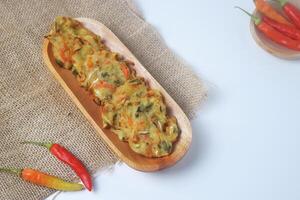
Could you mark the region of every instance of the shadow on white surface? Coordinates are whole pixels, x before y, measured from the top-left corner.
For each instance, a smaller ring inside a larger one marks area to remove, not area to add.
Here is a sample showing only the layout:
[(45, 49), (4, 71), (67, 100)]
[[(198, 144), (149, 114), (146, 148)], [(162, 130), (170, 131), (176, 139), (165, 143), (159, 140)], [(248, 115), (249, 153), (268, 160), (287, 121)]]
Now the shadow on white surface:
[(195, 119), (191, 121), (192, 125), (193, 133), (192, 143), (189, 150), (182, 160), (181, 160), (173, 166), (171, 167), (155, 173), (150, 174), (156, 176), (171, 176), (175, 175), (177, 176), (181, 174), (188, 173), (195, 168), (199, 169), (206, 164), (205, 163), (206, 158), (209, 153), (210, 145), (210, 139), (209, 130), (205, 128), (207, 127), (201, 117), (202, 113), (209, 112), (210, 108), (213, 108), (218, 101), (218, 96), (217, 87), (213, 86), (208, 83), (209, 88), (209, 92), (208, 96), (206, 100), (201, 107), (200, 111)]

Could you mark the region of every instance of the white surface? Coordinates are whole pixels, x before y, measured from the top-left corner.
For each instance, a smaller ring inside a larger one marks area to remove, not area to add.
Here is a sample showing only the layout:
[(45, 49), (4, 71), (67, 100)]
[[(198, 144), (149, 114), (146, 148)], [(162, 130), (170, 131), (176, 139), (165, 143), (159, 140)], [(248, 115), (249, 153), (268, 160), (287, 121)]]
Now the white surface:
[(140, 200), (164, 199), (173, 200), (193, 199), (212, 200), (300, 200), (300, 125), (299, 121), (300, 105), (300, 61), (286, 61), (273, 57), (258, 47), (251, 38), (249, 31), (249, 17), (232, 7), (238, 5), (250, 11), (254, 8), (252, 0), (245, 1), (225, 0), (216, 1), (176, 0), (138, 0), (139, 4), (147, 20), (159, 29), (169, 46), (190, 63), (195, 71), (206, 81), (209, 87), (209, 97), (199, 113), (198, 118), (192, 121), (193, 129), (193, 144), (185, 158), (172, 168), (156, 173), (144, 173), (138, 172), (124, 165), (115, 167), (114, 173), (102, 173), (95, 181), (97, 189), (93, 192), (63, 193), (56, 200), (80, 200), (84, 199), (95, 200), (119, 200), (123, 199)]

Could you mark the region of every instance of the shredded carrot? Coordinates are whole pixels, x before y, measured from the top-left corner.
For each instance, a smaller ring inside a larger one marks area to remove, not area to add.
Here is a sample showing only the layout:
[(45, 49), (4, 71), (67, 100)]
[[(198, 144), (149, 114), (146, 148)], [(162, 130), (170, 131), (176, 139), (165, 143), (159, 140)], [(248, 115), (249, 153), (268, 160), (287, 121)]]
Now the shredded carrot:
[(133, 122), (132, 118), (128, 117), (128, 124), (131, 128), (133, 126)]
[(62, 49), (60, 51), (60, 55), (64, 63), (65, 62), (70, 62), (71, 58), (69, 54), (69, 51), (67, 46), (65, 42), (64, 45)]
[(97, 53), (101, 56), (103, 55), (104, 57), (107, 53), (107, 51), (106, 50), (101, 50)]
[(146, 126), (145, 127), (145, 122), (143, 121), (139, 122), (137, 125), (137, 129), (141, 129), (140, 130), (145, 128)]
[(90, 69), (92, 69), (94, 66), (93, 60), (91, 56), (89, 57), (88, 58), (87, 63), (87, 67)]
[(121, 102), (128, 97), (127, 96), (126, 94), (122, 94), (124, 95), (120, 95), (120, 96), (118, 99), (119, 104)]
[(126, 64), (124, 63), (123, 63), (119, 66), (121, 66), (121, 69), (126, 79), (130, 78), (129, 77), (129, 73), (130, 74), (129, 70)]
[(110, 64), (111, 63), (110, 60), (107, 60), (103, 63), (106, 64)]
[(148, 92), (147, 90), (147, 96), (149, 97), (154, 96), (154, 91), (153, 90), (149, 90)]
[(132, 138), (132, 141), (135, 143), (137, 143), (139, 140), (138, 136), (136, 135), (135, 134)]
[(255, 0), (255, 4), (258, 11), (259, 11), (266, 16), (276, 21), (287, 25), (294, 26), (285, 18), (269, 4), (267, 0)]
[(113, 85), (105, 81), (102, 80), (98, 82), (95, 86), (97, 89), (97, 87), (102, 88), (107, 88), (111, 90), (114, 90), (115, 88)]

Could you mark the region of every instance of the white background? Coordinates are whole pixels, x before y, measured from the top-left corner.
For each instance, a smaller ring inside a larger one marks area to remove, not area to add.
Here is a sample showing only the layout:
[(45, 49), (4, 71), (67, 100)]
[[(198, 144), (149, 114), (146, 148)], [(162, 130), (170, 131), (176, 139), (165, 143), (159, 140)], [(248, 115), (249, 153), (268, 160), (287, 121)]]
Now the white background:
[(94, 192), (85, 191), (73, 193), (64, 193), (58, 196), (56, 200), (80, 200), (84, 199), (95, 200), (119, 200), (123, 199), (138, 200), (151, 200), (155, 199), (182, 200), (200, 199), (205, 200), (300, 200), (300, 125), (299, 121), (300, 105), (300, 61), (289, 61), (281, 60), (270, 55), (258, 47), (251, 37), (249, 30), (249, 17), (232, 7), (238, 5), (250, 11), (255, 8), (251, 0), (244, 1), (232, 0), (202, 1), (190, 0), (138, 0), (137, 3), (140, 7), (147, 21), (157, 27), (169, 46), (191, 64), (193, 68), (208, 86), (209, 96), (199, 113), (196, 119), (192, 121), (193, 131), (193, 142), (190, 150), (183, 160), (173, 167), (156, 173), (144, 173), (133, 170), (125, 165), (116, 166), (113, 172), (104, 172), (95, 179), (96, 188)]

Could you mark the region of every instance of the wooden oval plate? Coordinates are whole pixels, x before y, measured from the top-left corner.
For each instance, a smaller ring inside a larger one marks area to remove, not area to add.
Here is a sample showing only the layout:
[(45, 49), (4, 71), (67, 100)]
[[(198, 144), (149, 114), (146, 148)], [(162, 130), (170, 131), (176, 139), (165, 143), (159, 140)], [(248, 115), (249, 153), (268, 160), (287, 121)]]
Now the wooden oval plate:
[(160, 158), (147, 158), (136, 153), (131, 150), (128, 143), (120, 141), (116, 135), (110, 131), (102, 127), (102, 123), (100, 111), (100, 107), (94, 102), (91, 94), (81, 87), (76, 79), (70, 70), (63, 69), (56, 64), (51, 50), (52, 46), (47, 39), (44, 39), (43, 44), (43, 55), (44, 61), (49, 69), (71, 98), (87, 119), (113, 151), (118, 155), (121, 160), (134, 169), (142, 171), (156, 171), (173, 165), (185, 155), (190, 145), (192, 138), (192, 131), (190, 123), (188, 119), (182, 110), (178, 105), (162, 87), (151, 75), (127, 48), (108, 28), (98, 21), (86, 18), (77, 18), (78, 21), (82, 22), (84, 26), (96, 34), (101, 36), (104, 40), (105, 44), (113, 51), (118, 53), (136, 64), (132, 67), (136, 70), (137, 74), (145, 78), (151, 87), (160, 90), (164, 97), (168, 109), (168, 113), (175, 116), (177, 118), (181, 133), (178, 140), (174, 146), (173, 152), (168, 156)]
[[(300, 59), (300, 51), (297, 51), (291, 50), (278, 44), (277, 44), (269, 39), (257, 29), (253, 21), (254, 20), (251, 20), (250, 25), (250, 29), (252, 36), (258, 45), (268, 52), (275, 56), (285, 59)], [(279, 4), (273, 1), (270, 1), (270, 5), (271, 3), (276, 9), (282, 13)], [(299, 8), (300, 10), (300, 1), (298, 0), (289, 0), (289, 2), (293, 4)], [(260, 16), (260, 14), (256, 9), (253, 14), (257, 16)]]

